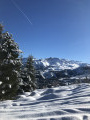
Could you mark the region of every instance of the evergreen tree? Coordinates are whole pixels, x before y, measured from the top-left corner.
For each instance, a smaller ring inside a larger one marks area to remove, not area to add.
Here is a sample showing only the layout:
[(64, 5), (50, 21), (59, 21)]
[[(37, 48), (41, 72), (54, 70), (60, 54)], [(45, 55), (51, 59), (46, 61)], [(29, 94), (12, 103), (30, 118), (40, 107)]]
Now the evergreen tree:
[(35, 73), (34, 62), (33, 57), (34, 56), (30, 55), (29, 56), (27, 59), (26, 66), (28, 75), (30, 75), (32, 81), (35, 82)]
[(27, 92), (35, 90), (36, 86), (36, 81), (35, 74), (35, 70), (34, 65), (33, 56), (29, 56), (27, 59), (27, 61), (25, 67), (22, 72), (23, 85), (22, 83), (21, 88), (21, 89), (23, 92)]
[(20, 52), (19, 47), (17, 43), (16, 44), (12, 38), (12, 34), (11, 36), (8, 32), (4, 33), (3, 32), (3, 27), (0, 23), (0, 99), (3, 100), (9, 99), (13, 99), (17, 96), (18, 92), (17, 94), (19, 86), (19, 73), (21, 65), (21, 61), (19, 57), (21, 50)]

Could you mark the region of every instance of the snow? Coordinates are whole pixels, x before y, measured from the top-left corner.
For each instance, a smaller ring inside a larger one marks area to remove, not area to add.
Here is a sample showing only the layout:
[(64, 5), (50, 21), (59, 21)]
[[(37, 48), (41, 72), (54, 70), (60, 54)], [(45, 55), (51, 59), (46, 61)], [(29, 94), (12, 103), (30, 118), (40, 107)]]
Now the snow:
[(31, 93), (27, 92), (25, 94), (18, 96), (20, 97), (16, 100), (12, 100), (2, 101), (0, 103), (0, 120), (90, 120), (90, 84), (79, 84), (77, 85), (65, 86), (53, 88), (44, 89), (40, 89), (36, 90)]
[(72, 59), (70, 62), (70, 60), (55, 58), (48, 58), (46, 59), (33, 60), (35, 61), (35, 66), (37, 67), (42, 66), (43, 68), (48, 67), (48, 70), (55, 70), (53, 71), (58, 70), (70, 69), (74, 69), (77, 68), (81, 65), (84, 64), (76, 61), (72, 61)]
[[(77, 76), (78, 78), (82, 78), (81, 74), (82, 75), (85, 77), (85, 76), (89, 76), (90, 74), (90, 64), (84, 63), (78, 61), (63, 59), (53, 57), (53, 59), (51, 56), (50, 58), (42, 59), (33, 59), (34, 61), (34, 66), (37, 72), (38, 78), (40, 80), (39, 74), (43, 79), (47, 79), (47, 80), (51, 78), (51, 79), (54, 78), (61, 79), (61, 77), (65, 78), (66, 77)], [(23, 62), (24, 66), (27, 60), (27, 58), (23, 58)], [(63, 75), (58, 75), (60, 73)], [(66, 70), (66, 74), (65, 72)]]
[[(45, 59), (34, 59), (34, 65), (36, 69), (42, 71), (42, 76), (44, 76), (46, 78), (50, 77), (49, 78), (51, 77), (49, 76), (55, 76), (55, 74), (51, 75), (50, 71), (51, 72), (60, 71), (68, 69), (69, 70), (73, 70), (77, 68), (79, 69), (80, 67), (89, 66), (90, 66), (90, 64), (78, 62), (79, 61), (69, 60), (57, 58), (47, 58)], [(23, 63), (25, 63), (26, 59), (23, 59)]]

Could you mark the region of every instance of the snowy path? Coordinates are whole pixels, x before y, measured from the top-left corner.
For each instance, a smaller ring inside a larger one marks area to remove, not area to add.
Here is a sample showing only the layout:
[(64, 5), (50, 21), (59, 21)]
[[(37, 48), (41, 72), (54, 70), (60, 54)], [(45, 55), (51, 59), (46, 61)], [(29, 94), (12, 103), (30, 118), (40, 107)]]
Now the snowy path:
[(0, 120), (90, 120), (90, 85), (86, 84), (81, 84), (83, 85), (74, 85), (70, 86), (53, 88), (49, 89), (37, 90), (32, 93), (25, 93), (25, 95), (22, 95), (18, 100), (10, 101), (11, 100), (0, 102)]

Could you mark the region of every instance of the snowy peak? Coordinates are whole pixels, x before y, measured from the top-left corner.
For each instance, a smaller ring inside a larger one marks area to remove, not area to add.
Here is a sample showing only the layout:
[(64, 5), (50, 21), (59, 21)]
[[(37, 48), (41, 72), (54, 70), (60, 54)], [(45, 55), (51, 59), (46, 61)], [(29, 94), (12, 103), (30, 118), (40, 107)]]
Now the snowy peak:
[(44, 59), (35, 60), (35, 66), (37, 69), (41, 69), (39, 68), (46, 70), (44, 69), (54, 71), (58, 71), (66, 69), (71, 69), (72, 70), (77, 68), (81, 66), (86, 66), (89, 64), (78, 62), (79, 61), (70, 60), (55, 58), (50, 58), (52, 57)]
[[(62, 85), (73, 84), (78, 81), (77, 80), (78, 78), (80, 81), (80, 77), (83, 81), (83, 77), (85, 80), (86, 76), (89, 78), (90, 78), (89, 75), (90, 77), (90, 64), (78, 62), (79, 61), (70, 60), (55, 58), (47, 58), (45, 59), (34, 59), (34, 63), (36, 71), (37, 71), (36, 76), (36, 77), (38, 80), (38, 86), (40, 89), (44, 87), (51, 87), (56, 84), (58, 85)], [(25, 58), (24, 63), (26, 60)], [(65, 78), (65, 82), (64, 80)]]

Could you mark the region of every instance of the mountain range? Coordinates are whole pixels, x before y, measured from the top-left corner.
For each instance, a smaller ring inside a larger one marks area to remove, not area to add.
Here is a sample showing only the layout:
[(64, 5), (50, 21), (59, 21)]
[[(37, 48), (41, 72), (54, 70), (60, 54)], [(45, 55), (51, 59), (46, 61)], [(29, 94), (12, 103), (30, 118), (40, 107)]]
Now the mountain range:
[(71, 69), (72, 70), (82, 66), (90, 66), (89, 64), (80, 62), (79, 61), (69, 60), (57, 58), (55, 58), (49, 57), (51, 58), (41, 59), (37, 59), (39, 60), (35, 59), (34, 61), (35, 63), (34, 64), (36, 69), (41, 69), (39, 68), (46, 70), (55, 71), (59, 71), (67, 69)]
[[(49, 57), (51, 58), (41, 59), (34, 59), (34, 65), (37, 72), (37, 77), (40, 85), (41, 83), (46, 84), (50, 84), (54, 83), (52, 82), (53, 80), (55, 84), (56, 81), (60, 80), (59, 81), (61, 85), (61, 80), (63, 80), (63, 83), (66, 83), (67, 80), (69, 83), (72, 81), (72, 84), (76, 82), (77, 79), (79, 79), (83, 81), (83, 79), (90, 78), (90, 64), (86, 63), (78, 62), (80, 61), (69, 60), (57, 58), (55, 58)], [(23, 62), (25, 65), (25, 63), (27, 59), (28, 58), (23, 58)], [(46, 82), (48, 81), (49, 83)]]

